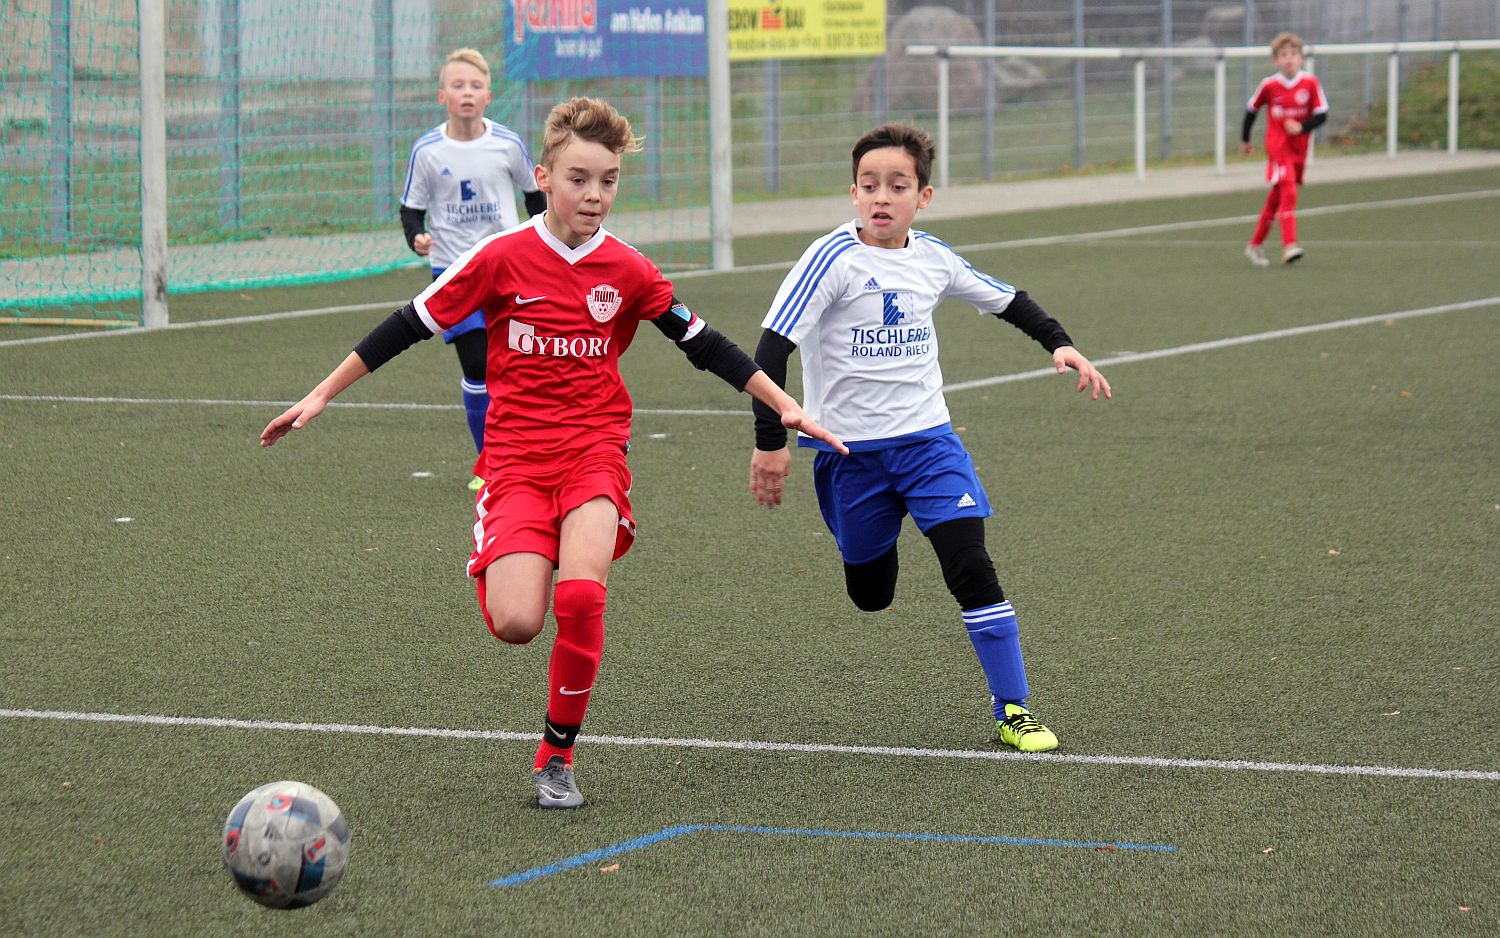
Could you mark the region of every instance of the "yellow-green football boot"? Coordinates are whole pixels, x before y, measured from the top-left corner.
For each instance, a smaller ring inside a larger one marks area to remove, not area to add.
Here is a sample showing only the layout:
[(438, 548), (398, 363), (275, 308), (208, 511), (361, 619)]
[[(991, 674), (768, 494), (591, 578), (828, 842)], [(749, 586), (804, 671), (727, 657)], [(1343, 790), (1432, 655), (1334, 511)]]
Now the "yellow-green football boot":
[(1059, 745), (1058, 737), (1049, 730), (1034, 717), (1027, 708), (1008, 703), (1005, 707), (1005, 719), (997, 721), (998, 738), (1000, 742), (1013, 747), (1022, 752), (1033, 753), (1045, 752), (1057, 749)]

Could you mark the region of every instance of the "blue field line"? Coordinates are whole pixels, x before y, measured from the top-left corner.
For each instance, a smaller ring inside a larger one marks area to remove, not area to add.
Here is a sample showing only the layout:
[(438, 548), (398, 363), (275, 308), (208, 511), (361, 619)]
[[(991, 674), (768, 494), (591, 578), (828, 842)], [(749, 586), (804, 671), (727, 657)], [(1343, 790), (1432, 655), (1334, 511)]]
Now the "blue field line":
[(688, 834), (704, 831), (810, 837), (1020, 846), (1038, 846), (1165, 853), (1176, 853), (1177, 847), (1167, 844), (1143, 844), (1128, 842), (1096, 842), (1041, 838), (868, 831), (848, 831), (720, 824), (679, 824), (636, 838), (549, 864), (492, 880), (488, 885), (495, 888), (514, 886), (539, 878), (572, 869)]

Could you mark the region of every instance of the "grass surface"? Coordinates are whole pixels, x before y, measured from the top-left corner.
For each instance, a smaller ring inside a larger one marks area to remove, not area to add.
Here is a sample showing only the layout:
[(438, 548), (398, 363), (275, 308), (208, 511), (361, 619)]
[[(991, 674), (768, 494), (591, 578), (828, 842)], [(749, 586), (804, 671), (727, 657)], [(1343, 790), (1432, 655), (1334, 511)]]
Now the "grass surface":
[[(1296, 267), (1252, 270), (1239, 255), (1255, 199), (1242, 195), (991, 217), (931, 226), (979, 267), (1032, 292), (1095, 360), (1478, 299), (1490, 305), (1106, 366), (1117, 399), (1091, 404), (1055, 377), (952, 391), (948, 402), (998, 511), (987, 531), (1001, 579), (1018, 608), (1037, 712), (1063, 739), (1062, 758), (993, 759), (994, 747), (982, 679), (928, 547), (908, 529), (894, 608), (863, 615), (844, 599), (837, 555), (813, 505), (809, 458), (798, 458), (786, 507), (766, 513), (746, 495), (749, 417), (658, 413), (667, 408), (746, 409), (742, 399), (646, 332), (625, 359), (638, 410), (632, 464), (640, 541), (612, 572), (605, 667), (585, 732), (599, 736), (955, 750), (948, 756), (581, 743), (578, 767), (589, 807), (545, 814), (530, 806), (529, 741), (0, 718), (0, 934), (857, 933), (1481, 934), (1496, 929), (1500, 622), (1500, 428), (1494, 417), (1500, 250), (1493, 222), (1500, 172), (1307, 189), (1300, 232), (1309, 257)], [(0, 518), (0, 708), (528, 732), (540, 727), (549, 636), (519, 649), (489, 639), (462, 571), (469, 543), (468, 456), (461, 411), (336, 408), (270, 451), (254, 443), (280, 401), (301, 397), (384, 312), (375, 311), (0, 348), (0, 395), (0, 424), (6, 495)], [(217, 854), (222, 818), (245, 790), (280, 777), (310, 781), (339, 801), (354, 832), (350, 873), (328, 899), (306, 911), (276, 914), (236, 896)], [(955, 303), (939, 325), (945, 377), (952, 384), (1036, 370), (1047, 358), (1018, 333)], [(500, 890), (488, 882), (682, 824), (1168, 845), (1174, 851), (700, 831)], [(174, 321), (395, 299), (422, 287), (393, 276), (326, 287), (174, 301)], [(454, 353), (426, 342), (348, 392), (347, 402), (457, 404)], [(683, 278), (679, 292), (714, 325), (750, 347), (781, 271)], [(1476, 771), (1479, 779), (1142, 764), (1137, 757)], [(1029, 247), (981, 246), (995, 241), (1198, 220), (1198, 228)], [(737, 244), (742, 263), (791, 261), (806, 237)], [(1352, 202), (1476, 192), (1462, 201), (1344, 210)], [(44, 394), (229, 403), (65, 402)]]

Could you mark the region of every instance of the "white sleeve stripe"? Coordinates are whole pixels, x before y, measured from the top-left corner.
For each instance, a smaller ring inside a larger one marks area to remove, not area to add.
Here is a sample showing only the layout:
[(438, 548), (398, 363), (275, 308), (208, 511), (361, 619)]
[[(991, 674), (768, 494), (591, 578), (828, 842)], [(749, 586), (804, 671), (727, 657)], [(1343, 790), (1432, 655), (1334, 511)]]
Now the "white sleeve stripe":
[(845, 232), (841, 232), (819, 248), (773, 321), (771, 329), (786, 336), (799, 320), (817, 286), (828, 269), (839, 256), (857, 243), (855, 239)]

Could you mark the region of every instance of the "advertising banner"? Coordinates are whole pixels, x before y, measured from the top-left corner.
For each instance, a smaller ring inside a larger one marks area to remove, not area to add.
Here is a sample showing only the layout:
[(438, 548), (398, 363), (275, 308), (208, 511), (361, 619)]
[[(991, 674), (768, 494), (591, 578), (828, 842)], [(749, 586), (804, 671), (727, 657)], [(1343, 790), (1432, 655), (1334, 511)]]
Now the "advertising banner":
[(776, 4), (759, 0), (728, 0), (730, 61), (836, 57), (872, 57), (885, 54), (886, 0), (790, 0)]
[(505, 49), (504, 75), (511, 80), (610, 77), (699, 77), (707, 74), (706, 47), (706, 0), (504, 0)]

